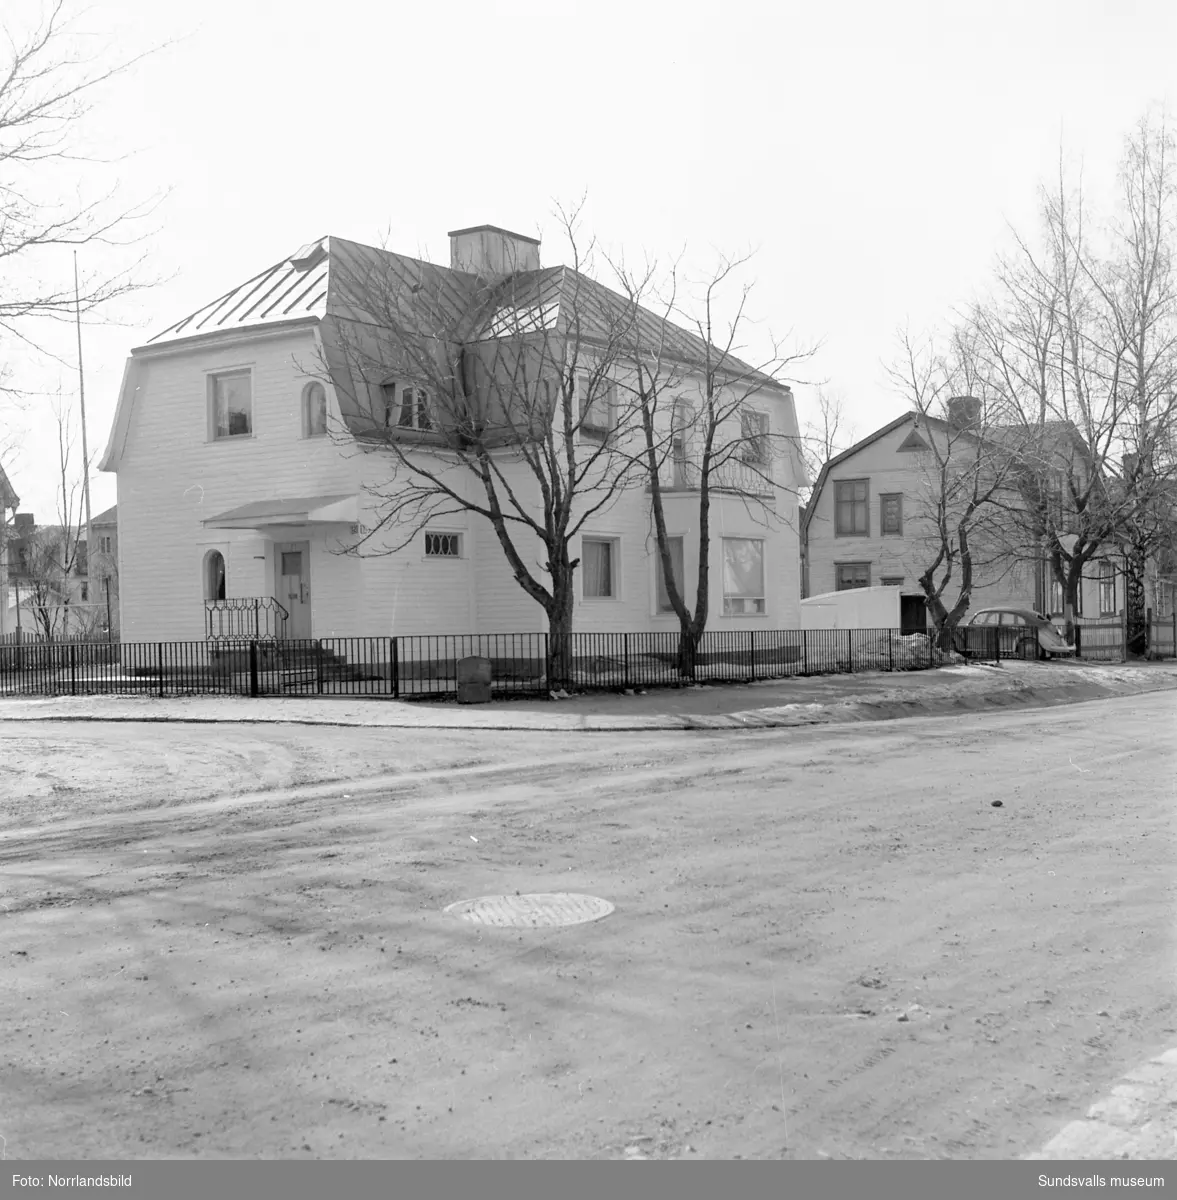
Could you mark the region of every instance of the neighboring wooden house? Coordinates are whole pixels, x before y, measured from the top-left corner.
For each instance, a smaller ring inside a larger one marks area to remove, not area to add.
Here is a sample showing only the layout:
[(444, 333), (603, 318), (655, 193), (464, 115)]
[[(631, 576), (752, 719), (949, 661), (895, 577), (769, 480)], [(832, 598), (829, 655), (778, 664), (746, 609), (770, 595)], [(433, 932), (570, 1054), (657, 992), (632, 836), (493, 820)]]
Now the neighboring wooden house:
[(20, 501), (2, 467), (0, 467), (0, 638), (15, 632), (15, 601), (11, 598), (10, 579), (10, 548), (13, 535), (13, 527), (9, 517), (10, 512), (14, 517)]
[(33, 640), (53, 640), (70, 637), (105, 637), (105, 609), (94, 603), (87, 572), (87, 548), (82, 528), (57, 525), (38, 526), (32, 513), (17, 512), (8, 533), (8, 592), (5, 621), (5, 634)]
[[(807, 597), (864, 587), (899, 587), (906, 627), (923, 624), (923, 592), (918, 581), (935, 553), (934, 531), (929, 519), (929, 438), (937, 438), (943, 451), (950, 427), (947, 422), (912, 412), (902, 415), (827, 462), (819, 474), (802, 523), (802, 551), (807, 577)], [(972, 609), (1001, 605), (1024, 608), (1061, 618), (1063, 614), (1061, 589), (1052, 580), (1046, 563), (1023, 555), (989, 556), (978, 552), (970, 605)], [(1123, 601), (1122, 581), (1116, 578), (1115, 563), (1092, 562), (1083, 580), (1080, 617), (1115, 615)], [(943, 597), (950, 609), (959, 594), (959, 572)], [(952, 429), (952, 437), (969, 437), (959, 426)]]
[(103, 626), (115, 640), (119, 635), (118, 513), (116, 504), (92, 517), (90, 524), (94, 545), (87, 548), (87, 564), (90, 600), (100, 606)]
[[(430, 399), (388, 346), (386, 372), (359, 372), (344, 352), (349, 338), (388, 341), (358, 280), (404, 280), (399, 302), (435, 306), (453, 320), (469, 312), (473, 329), (477, 290), (486, 280), (509, 280), (515, 298), (532, 288), (541, 320), (565, 321), (569, 293), (590, 293), (603, 311), (621, 298), (566, 267), (540, 269), (538, 241), (492, 227), (451, 232), (451, 266), (446, 268), (332, 237), (311, 244), (131, 351), (102, 468), (117, 473), (121, 635), (125, 642), (214, 638), (250, 633), (300, 638), (543, 631), (546, 615), (518, 586), (489, 520), (461, 511), (436, 516), (408, 546), (382, 556), (343, 554), (379, 525), (373, 487), (389, 486), (393, 462), (388, 437), (444, 467), (447, 457), (430, 417)], [(769, 501), (782, 519), (773, 529), (719, 478), (711, 509), (711, 628), (773, 628), (799, 625), (797, 491), (804, 469), (794, 455), (776, 463)], [(677, 620), (661, 601), (648, 493), (636, 487), (594, 516), (573, 552), (579, 559), (574, 625), (577, 631), (677, 630)], [(668, 464), (667, 522), (693, 597), (698, 499), (688, 461)], [(763, 428), (795, 443), (798, 431), (792, 393), (768, 384), (753, 401)], [(513, 457), (508, 444), (499, 463), (523, 496), (538, 496), (537, 483)], [(475, 356), (498, 340), (493, 321), (473, 330)], [(536, 539), (529, 568), (542, 570), (541, 543)], [(475, 489), (469, 474), (454, 486)], [(385, 428), (371, 436), (381, 411)]]

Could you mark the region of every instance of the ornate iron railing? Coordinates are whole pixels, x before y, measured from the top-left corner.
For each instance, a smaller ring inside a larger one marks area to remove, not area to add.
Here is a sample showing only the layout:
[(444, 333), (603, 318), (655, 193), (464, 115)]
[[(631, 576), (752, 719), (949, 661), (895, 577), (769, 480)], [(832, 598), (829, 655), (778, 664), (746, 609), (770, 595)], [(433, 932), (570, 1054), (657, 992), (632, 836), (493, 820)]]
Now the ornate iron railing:
[(289, 611), (273, 597), (236, 597), (228, 599), (205, 601), (207, 639), (220, 641), (277, 640), (285, 638)]

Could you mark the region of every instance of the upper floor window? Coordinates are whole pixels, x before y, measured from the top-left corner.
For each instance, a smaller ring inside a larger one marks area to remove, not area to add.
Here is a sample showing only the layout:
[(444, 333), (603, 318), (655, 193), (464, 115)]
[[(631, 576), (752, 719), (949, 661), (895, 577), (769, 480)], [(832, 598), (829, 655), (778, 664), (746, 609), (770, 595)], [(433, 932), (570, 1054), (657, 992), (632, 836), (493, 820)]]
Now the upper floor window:
[(686, 400), (678, 399), (674, 404), (672, 412), (671, 435), (671, 455), (673, 470), (673, 486), (678, 487), (689, 487), (690, 464), (688, 435), (694, 420), (694, 409)]
[(869, 500), (868, 479), (855, 479), (835, 482), (836, 536), (867, 536), (869, 532), (868, 506)]
[(740, 458), (747, 463), (757, 465), (767, 464), (769, 457), (769, 418), (767, 414), (749, 410), (741, 413), (741, 441)]
[(252, 404), (251, 371), (239, 370), (209, 376), (209, 395), (211, 423), (214, 439), (252, 435)]
[(583, 435), (603, 440), (613, 428), (614, 392), (613, 385), (604, 379), (585, 374), (578, 377), (578, 386), (580, 406), (580, 428)]
[(881, 519), (880, 524), (882, 534), (902, 535), (902, 494), (885, 494), (880, 496)]
[(386, 429), (396, 428), (428, 431), (434, 429), (428, 395), (424, 389), (389, 382), (381, 387), (384, 400), (383, 424)]
[(113, 537), (108, 535), (103, 535), (98, 538), (100, 554), (111, 554), (113, 551)]
[(303, 391), (303, 408), (304, 436), (311, 437), (327, 434), (327, 398), (324, 385), (316, 381), (308, 384)]

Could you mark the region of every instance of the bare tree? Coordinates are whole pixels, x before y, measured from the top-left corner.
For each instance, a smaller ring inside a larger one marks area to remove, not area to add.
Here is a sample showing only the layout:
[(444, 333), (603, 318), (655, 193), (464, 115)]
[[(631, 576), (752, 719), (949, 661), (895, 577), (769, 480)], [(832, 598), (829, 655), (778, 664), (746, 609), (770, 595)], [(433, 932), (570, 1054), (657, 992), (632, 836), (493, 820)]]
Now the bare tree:
[(518, 586), (544, 610), (548, 621), (548, 686), (559, 689), (570, 680), (576, 541), (592, 520), (642, 479), (639, 466), (624, 448), (638, 410), (626, 373), (642, 292), (622, 299), (590, 278), (594, 246), (579, 237), (578, 209), (558, 213), (571, 253), (571, 266), (519, 271), (473, 283), (416, 260), (388, 253), (357, 253), (332, 263), (336, 284), (348, 298), (355, 318), (325, 322), (323, 369), (341, 398), (346, 420), (362, 444), (380, 449), (383, 478), (368, 489), (377, 506), (378, 524), (349, 548), (353, 554), (394, 554), (447, 514), (467, 514), (488, 522)]
[(144, 219), (152, 212), (159, 198), (133, 205), (120, 202), (117, 186), (87, 196), (80, 167), (97, 165), (83, 142), (88, 120), (100, 90), (143, 58), (144, 54), (116, 60), (87, 50), (81, 33), (67, 16), (65, 0), (51, 0), (31, 29), (20, 35), (5, 27), (7, 47), (0, 60), (0, 273), (0, 384), (10, 372), (12, 350), (3, 342), (19, 342), (49, 354), (35, 330), (38, 320), (67, 321), (92, 313), (146, 285), (138, 276), (142, 260), (105, 266), (105, 254), (87, 256), (75, 299), (73, 274), (57, 267), (53, 254), (62, 247), (123, 248), (140, 239)]
[(922, 557), (917, 576), (942, 649), (951, 650), (956, 626), (968, 610), (974, 589), (1000, 580), (1017, 562), (1009, 553), (1007, 512), (1015, 494), (1014, 483), (1018, 462), (1007, 433), (1000, 426), (1002, 408), (979, 373), (975, 347), (966, 329), (953, 331), (947, 350), (937, 351), (933, 338), (918, 347), (907, 332), (900, 335), (900, 354), (889, 375), (918, 415), (919, 436), (927, 448), (918, 452), (920, 471), (915, 522), (921, 531)]
[(24, 607), (32, 611), (38, 628), (46, 639), (53, 640), (75, 633), (86, 633), (94, 615), (89, 604), (91, 598), (83, 593), (88, 551), (81, 514), (81, 482), (73, 460), (72, 423), (59, 395), (54, 414), (57, 428), (57, 523), (37, 528), (22, 546), (18, 572), (20, 586), (24, 593)]
[[(700, 286), (696, 305), (681, 296), (676, 269), (671, 273), (660, 320), (630, 352), (640, 417), (646, 481), (649, 489), (662, 589), (679, 622), (678, 670), (686, 678), (695, 678), (702, 638), (709, 618), (712, 511), (716, 496), (732, 497), (764, 527), (771, 529), (792, 519), (793, 505), (782, 504), (782, 493), (797, 495), (796, 482), (805, 478), (789, 380), (792, 370), (814, 354), (812, 347), (790, 352), (770, 339), (771, 353), (756, 367), (739, 358), (751, 323), (747, 311), (752, 284), (742, 284), (725, 320), (724, 290), (750, 259), (723, 257), (712, 275)], [(675, 563), (666, 519), (665, 498), (668, 492), (685, 491), (695, 494), (696, 562), (693, 603), (689, 605), (682, 561)], [(763, 560), (725, 564), (725, 570), (759, 576), (763, 585)], [(633, 281), (618, 271), (625, 292), (632, 298), (649, 277)], [(689, 335), (669, 320), (673, 315), (693, 327)]]
[(1171, 495), (1176, 464), (1162, 452), (1172, 441), (1177, 401), (1177, 289), (1172, 260), (1175, 208), (1173, 138), (1163, 119), (1145, 118), (1127, 140), (1117, 212), (1092, 234), (1081, 184), (1070, 185), (1061, 162), (1056, 187), (1042, 196), (1040, 248), (1019, 235), (1015, 254), (1000, 261), (995, 298), (975, 310), (972, 321), (987, 358), (990, 378), (1002, 391), (1007, 424), (1018, 436), (1020, 504), (1014, 509), (1021, 553), (1046, 560), (1061, 589), (1068, 636), (1072, 638), (1083, 569), (1121, 548), (1126, 562), (1129, 624), (1140, 626), (1144, 562), (1170, 535)]
[(815, 394), (814, 409), (804, 422), (801, 434), (800, 448), (809, 481), (801, 496), (802, 502), (807, 504), (812, 494), (812, 487), (825, 463), (850, 447), (857, 439), (855, 428), (848, 418), (845, 395), (839, 390), (818, 387)]

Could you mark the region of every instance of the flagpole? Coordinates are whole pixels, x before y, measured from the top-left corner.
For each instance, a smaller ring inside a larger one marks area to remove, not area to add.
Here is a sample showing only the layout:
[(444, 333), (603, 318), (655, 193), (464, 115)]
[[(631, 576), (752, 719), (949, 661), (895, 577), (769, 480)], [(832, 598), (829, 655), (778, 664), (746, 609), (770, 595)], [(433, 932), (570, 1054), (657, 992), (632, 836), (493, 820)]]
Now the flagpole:
[(78, 360), (80, 413), (81, 419), (83, 467), (84, 472), (83, 485), (83, 493), (85, 512), (86, 542), (86, 562), (87, 602), (89, 599), (90, 562), (94, 549), (92, 537), (91, 517), (90, 476), (85, 406), (81, 327), (80, 316), (80, 297), (78, 279), (77, 254), (75, 249), (74, 254), (75, 295), (75, 308)]

